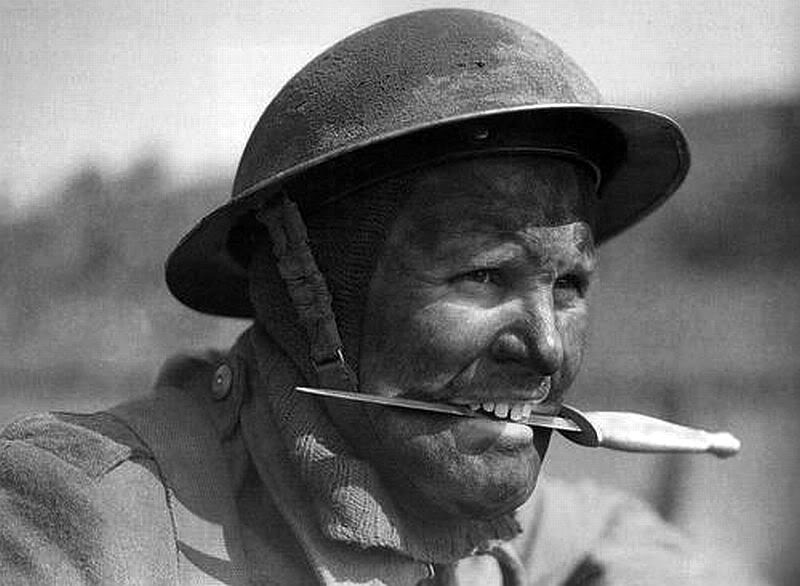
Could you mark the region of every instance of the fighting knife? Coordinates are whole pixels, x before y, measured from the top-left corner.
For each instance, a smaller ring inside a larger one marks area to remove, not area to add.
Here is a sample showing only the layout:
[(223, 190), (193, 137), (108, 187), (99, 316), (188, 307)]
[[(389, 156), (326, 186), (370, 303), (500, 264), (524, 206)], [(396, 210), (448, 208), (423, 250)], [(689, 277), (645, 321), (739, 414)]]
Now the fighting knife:
[(296, 386), (295, 390), (303, 393), (336, 399), (347, 400), (389, 407), (409, 409), (465, 417), (493, 419), (532, 426), (555, 429), (568, 440), (585, 447), (601, 447), (620, 451), (653, 453), (664, 452), (675, 452), (710, 453), (721, 458), (733, 456), (740, 450), (741, 442), (728, 432), (710, 432), (673, 423), (653, 417), (631, 412), (599, 411), (582, 412), (571, 406), (563, 405), (558, 415), (533, 413), (518, 420), (496, 418), (485, 412), (474, 411), (465, 406), (428, 402), (396, 397), (388, 397), (337, 390)]

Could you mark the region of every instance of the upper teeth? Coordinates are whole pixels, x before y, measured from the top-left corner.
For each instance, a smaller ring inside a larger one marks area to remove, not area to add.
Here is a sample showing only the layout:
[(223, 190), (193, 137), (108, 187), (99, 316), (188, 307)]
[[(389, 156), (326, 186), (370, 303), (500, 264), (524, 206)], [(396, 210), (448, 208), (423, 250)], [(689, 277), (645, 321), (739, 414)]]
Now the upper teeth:
[(527, 418), (534, 409), (534, 406), (546, 400), (549, 395), (551, 385), (550, 378), (548, 377), (541, 381), (532, 399), (528, 401), (508, 402), (499, 402), (489, 401), (481, 403), (469, 403), (469, 407), (474, 411), (481, 410), (490, 413), (499, 418), (507, 418), (513, 421), (518, 421)]
[(517, 421), (527, 418), (531, 413), (535, 404), (534, 402), (485, 402), (481, 404), (472, 403), (468, 406), (474, 411), (481, 410), (493, 414), (497, 417)]

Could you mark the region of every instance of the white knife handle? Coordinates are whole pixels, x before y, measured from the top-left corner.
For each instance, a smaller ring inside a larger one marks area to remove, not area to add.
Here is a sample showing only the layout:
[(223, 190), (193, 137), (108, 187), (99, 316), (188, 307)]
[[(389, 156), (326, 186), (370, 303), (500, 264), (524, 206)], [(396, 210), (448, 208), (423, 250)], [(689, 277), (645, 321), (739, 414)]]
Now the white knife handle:
[(618, 450), (636, 452), (709, 452), (720, 458), (732, 457), (740, 450), (741, 442), (728, 432), (710, 432), (676, 424), (641, 414), (625, 412), (588, 412), (583, 414), (595, 429), (598, 439), (598, 446)]

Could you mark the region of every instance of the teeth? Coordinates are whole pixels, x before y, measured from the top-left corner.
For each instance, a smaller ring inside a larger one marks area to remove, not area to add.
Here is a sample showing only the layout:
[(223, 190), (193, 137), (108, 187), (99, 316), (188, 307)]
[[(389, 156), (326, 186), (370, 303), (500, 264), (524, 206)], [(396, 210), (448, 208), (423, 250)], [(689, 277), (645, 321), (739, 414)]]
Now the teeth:
[(458, 400), (456, 404), (463, 405), (467, 405), (471, 411), (482, 411), (493, 415), (494, 417), (502, 419), (508, 419), (512, 421), (521, 421), (526, 419), (535, 411), (536, 405), (543, 403), (549, 396), (551, 389), (551, 381), (550, 377), (544, 377), (534, 392), (532, 397), (526, 401), (510, 402), (488, 401), (482, 403), (470, 402), (466, 399)]
[(506, 403), (496, 403), (494, 410), (494, 414), (501, 418), (506, 418), (509, 412), (509, 405)]
[(503, 402), (485, 402), (481, 404), (470, 404), (469, 406), (473, 411), (480, 410), (492, 414), (497, 418), (508, 419), (515, 421), (525, 420), (533, 412), (536, 401), (529, 401), (527, 402), (515, 402), (511, 403)]

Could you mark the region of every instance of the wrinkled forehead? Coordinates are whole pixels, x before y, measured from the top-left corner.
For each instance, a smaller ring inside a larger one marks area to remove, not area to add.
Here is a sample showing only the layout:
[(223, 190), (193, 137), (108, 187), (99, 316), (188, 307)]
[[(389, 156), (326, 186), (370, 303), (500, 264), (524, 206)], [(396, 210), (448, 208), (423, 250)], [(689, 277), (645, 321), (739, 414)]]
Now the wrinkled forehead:
[(395, 237), (416, 240), (417, 244), (433, 246), (442, 238), (467, 234), (512, 233), (532, 227), (554, 227), (577, 223), (593, 227), (596, 193), (593, 172), (578, 161), (544, 156), (496, 156), (461, 160), (426, 169), (418, 173), (408, 187), (407, 198), (393, 231)]

